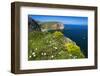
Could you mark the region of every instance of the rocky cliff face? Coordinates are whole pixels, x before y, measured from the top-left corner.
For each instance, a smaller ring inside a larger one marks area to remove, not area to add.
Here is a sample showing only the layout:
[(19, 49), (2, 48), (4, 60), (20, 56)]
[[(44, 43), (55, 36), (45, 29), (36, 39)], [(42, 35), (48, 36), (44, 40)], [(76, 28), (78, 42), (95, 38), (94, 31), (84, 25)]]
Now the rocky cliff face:
[(41, 23), (41, 30), (43, 31), (56, 30), (63, 30), (64, 29), (64, 25), (62, 23), (58, 22), (43, 22), (45, 23)]
[(40, 25), (37, 23), (39, 22), (37, 22), (33, 19), (30, 17), (28, 17), (28, 30), (29, 32), (34, 31), (41, 31)]
[(64, 28), (64, 27), (63, 23), (57, 22), (42, 22), (36, 21), (30, 17), (28, 17), (28, 28), (29, 32), (34, 31), (40, 31), (44, 32), (44, 31), (57, 30), (63, 30)]

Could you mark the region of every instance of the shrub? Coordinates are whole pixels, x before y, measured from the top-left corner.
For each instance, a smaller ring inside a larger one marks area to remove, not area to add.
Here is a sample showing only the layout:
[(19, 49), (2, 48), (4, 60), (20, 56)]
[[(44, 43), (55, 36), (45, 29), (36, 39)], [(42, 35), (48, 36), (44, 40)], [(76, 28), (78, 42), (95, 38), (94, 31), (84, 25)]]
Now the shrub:
[(65, 43), (64, 47), (65, 45), (65, 49), (67, 49), (67, 50), (70, 55), (71, 53), (73, 57), (82, 58), (84, 58), (84, 56), (80, 49), (80, 47), (72, 43)]
[(54, 37), (58, 39), (62, 38), (63, 36), (63, 34), (61, 32), (57, 31), (53, 33)]

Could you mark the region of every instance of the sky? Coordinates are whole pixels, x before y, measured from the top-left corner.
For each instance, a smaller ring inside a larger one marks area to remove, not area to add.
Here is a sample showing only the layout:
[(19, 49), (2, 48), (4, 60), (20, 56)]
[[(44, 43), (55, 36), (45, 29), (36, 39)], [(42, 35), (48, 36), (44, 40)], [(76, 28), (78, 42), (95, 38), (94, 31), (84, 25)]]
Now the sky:
[(46, 15), (28, 15), (29, 17), (33, 17), (31, 18), (37, 21), (46, 22), (50, 21), (48, 22), (53, 21), (60, 22), (64, 24), (78, 25), (87, 25), (88, 23), (88, 17), (84, 17), (70, 16), (60, 16)]

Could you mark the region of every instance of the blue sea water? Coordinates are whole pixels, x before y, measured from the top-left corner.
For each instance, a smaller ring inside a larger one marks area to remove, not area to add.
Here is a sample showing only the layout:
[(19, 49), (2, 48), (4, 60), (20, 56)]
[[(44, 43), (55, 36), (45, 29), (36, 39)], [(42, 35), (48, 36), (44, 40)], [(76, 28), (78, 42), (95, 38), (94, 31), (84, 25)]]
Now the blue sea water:
[(75, 41), (78, 46), (80, 46), (80, 47), (86, 58), (88, 57), (88, 26), (86, 25), (76, 25), (64, 24), (64, 28), (63, 32), (66, 37), (68, 37), (74, 41)]

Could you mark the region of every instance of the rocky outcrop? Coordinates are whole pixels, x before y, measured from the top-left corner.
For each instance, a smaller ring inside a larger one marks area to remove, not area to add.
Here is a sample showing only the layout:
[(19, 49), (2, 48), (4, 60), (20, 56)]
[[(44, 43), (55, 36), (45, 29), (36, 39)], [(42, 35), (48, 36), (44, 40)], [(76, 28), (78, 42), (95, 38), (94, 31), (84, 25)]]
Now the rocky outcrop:
[(34, 31), (41, 31), (40, 25), (39, 25), (37, 21), (36, 21), (30, 17), (28, 17), (28, 30), (29, 32)]
[(63, 30), (64, 28), (64, 27), (63, 23), (57, 22), (43, 22), (45, 23), (41, 23), (41, 31), (45, 31), (54, 30)]
[(36, 31), (40, 31), (44, 32), (44, 31), (57, 30), (63, 30), (64, 28), (64, 27), (63, 23), (57, 22), (44, 22), (36, 21), (30, 17), (28, 17), (28, 30), (29, 32)]

